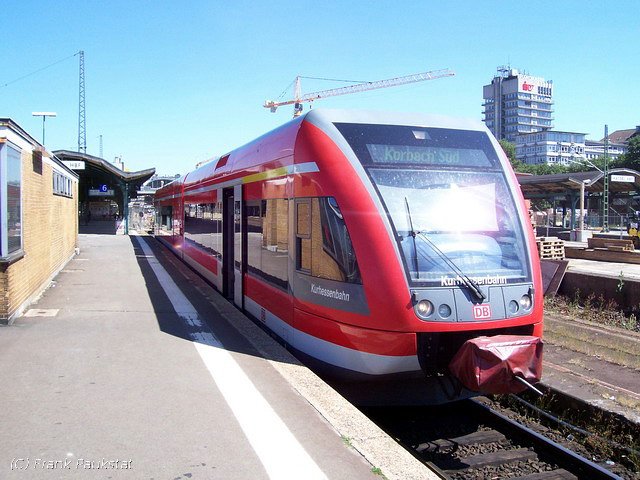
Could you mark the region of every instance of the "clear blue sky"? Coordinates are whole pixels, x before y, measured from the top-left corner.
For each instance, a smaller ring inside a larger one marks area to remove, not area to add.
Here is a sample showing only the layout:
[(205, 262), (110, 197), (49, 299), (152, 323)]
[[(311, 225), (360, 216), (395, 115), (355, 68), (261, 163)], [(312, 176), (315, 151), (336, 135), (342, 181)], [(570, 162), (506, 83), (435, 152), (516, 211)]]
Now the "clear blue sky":
[[(597, 1), (334, 1), (146, 1), (126, 0), (92, 1), (3, 0), (2, 65), (0, 72), (0, 117), (10, 117), (41, 141), (42, 121), (31, 116), (32, 111), (56, 111), (57, 118), (46, 120), (46, 148), (77, 150), (78, 124), (78, 57), (72, 57), (20, 81), (13, 81), (84, 49), (85, 53), (87, 154), (99, 155), (99, 135), (103, 136), (104, 159), (121, 155), (129, 171), (155, 167), (160, 174), (186, 173), (198, 162), (233, 149), (291, 119), (291, 106), (272, 114), (261, 106), (266, 99), (278, 97), (297, 75), (371, 81), (449, 67), (457, 76), (403, 86), (315, 101), (314, 108), (356, 108), (433, 113), (482, 119), (482, 85), (489, 83), (499, 65), (508, 65), (554, 82), (555, 129), (587, 133), (591, 139), (602, 139), (605, 122), (611, 131), (640, 126), (640, 63), (638, 57), (640, 18), (637, 0)], [(303, 80), (303, 92), (333, 88), (344, 84)]]

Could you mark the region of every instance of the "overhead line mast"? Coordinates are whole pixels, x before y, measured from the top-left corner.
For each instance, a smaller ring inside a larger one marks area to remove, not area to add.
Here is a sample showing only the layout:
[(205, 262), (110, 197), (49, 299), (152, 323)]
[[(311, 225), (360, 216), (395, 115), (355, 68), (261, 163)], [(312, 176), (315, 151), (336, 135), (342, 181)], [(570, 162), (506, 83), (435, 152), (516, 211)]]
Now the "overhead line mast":
[(270, 109), (271, 112), (276, 112), (277, 107), (294, 104), (294, 116), (300, 115), (302, 111), (302, 102), (311, 102), (318, 99), (334, 96), (360, 92), (377, 89), (390, 87), (456, 75), (449, 69), (443, 69), (441, 70), (431, 71), (405, 76), (370, 82), (365, 82), (354, 85), (304, 94), (301, 93), (300, 80), (300, 76), (296, 76), (294, 91), (294, 98), (286, 101), (277, 101), (269, 100), (264, 102), (263, 106)]
[(78, 51), (79, 59), (79, 111), (78, 134), (78, 153), (86, 153), (86, 131), (85, 108), (85, 78), (84, 55), (84, 51)]

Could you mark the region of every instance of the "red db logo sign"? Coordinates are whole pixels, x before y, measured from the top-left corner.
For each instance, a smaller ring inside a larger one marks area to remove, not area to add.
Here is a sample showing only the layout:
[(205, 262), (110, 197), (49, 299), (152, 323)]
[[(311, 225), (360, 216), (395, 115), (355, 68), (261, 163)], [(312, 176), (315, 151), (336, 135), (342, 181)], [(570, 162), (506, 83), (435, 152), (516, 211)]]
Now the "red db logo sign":
[(532, 91), (534, 87), (535, 86), (531, 84), (527, 84), (525, 81), (522, 86), (522, 89), (525, 91)]
[(482, 320), (491, 319), (491, 309), (489, 304), (483, 304), (481, 305), (474, 305), (473, 310), (474, 320)]

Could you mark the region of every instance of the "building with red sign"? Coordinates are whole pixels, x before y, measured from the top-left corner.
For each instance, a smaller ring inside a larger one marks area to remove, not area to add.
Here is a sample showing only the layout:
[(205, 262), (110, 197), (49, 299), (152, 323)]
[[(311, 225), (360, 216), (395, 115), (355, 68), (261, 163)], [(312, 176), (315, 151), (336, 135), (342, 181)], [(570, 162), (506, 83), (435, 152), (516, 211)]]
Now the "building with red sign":
[(516, 144), (516, 136), (524, 134), (531, 134), (552, 129), (553, 83), (540, 77), (534, 77), (508, 67), (498, 67), (498, 73), (489, 84), (483, 87), (484, 122), (497, 139), (505, 139)]

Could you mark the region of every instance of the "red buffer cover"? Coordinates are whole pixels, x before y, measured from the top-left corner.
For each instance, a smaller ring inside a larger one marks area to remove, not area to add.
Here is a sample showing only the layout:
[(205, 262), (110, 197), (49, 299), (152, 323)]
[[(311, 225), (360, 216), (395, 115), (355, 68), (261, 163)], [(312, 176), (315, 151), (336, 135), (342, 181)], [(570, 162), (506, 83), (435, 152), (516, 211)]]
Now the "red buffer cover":
[(514, 377), (518, 376), (530, 383), (535, 383), (540, 380), (542, 372), (542, 348), (543, 344), (540, 338), (531, 336), (497, 335), (490, 337), (479, 337), (466, 341), (450, 362), (449, 367), (450, 371), (468, 390), (489, 394), (517, 393), (526, 390), (526, 386)]

